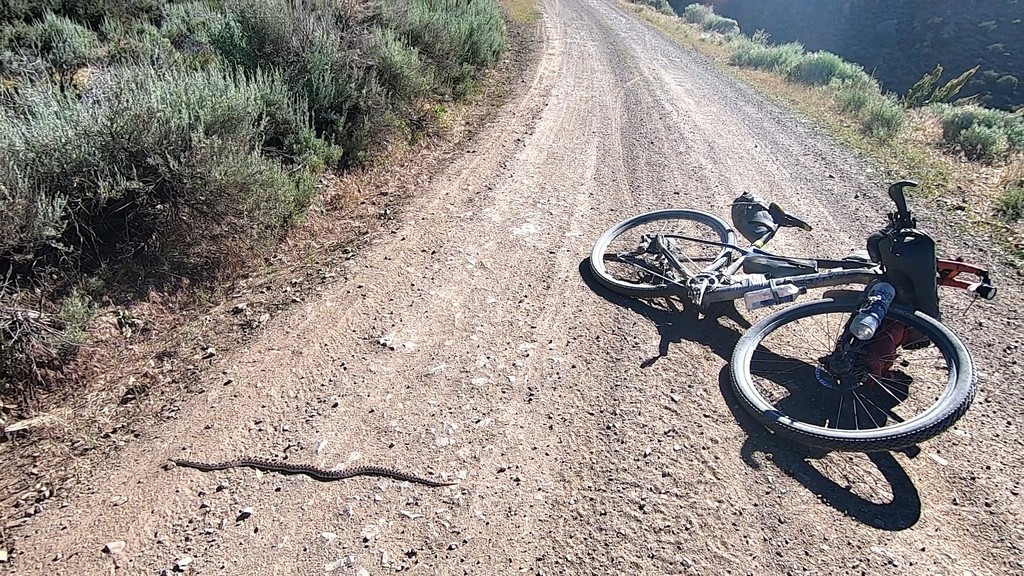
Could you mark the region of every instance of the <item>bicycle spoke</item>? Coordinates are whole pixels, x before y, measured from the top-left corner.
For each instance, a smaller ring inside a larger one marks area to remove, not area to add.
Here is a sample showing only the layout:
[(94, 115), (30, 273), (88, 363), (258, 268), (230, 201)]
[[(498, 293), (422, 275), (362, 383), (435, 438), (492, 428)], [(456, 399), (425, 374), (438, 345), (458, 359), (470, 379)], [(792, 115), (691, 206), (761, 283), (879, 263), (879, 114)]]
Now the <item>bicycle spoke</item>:
[(893, 393), (889, 386), (885, 385), (878, 377), (873, 375), (869, 375), (869, 379), (878, 384), (880, 388), (889, 394), (892, 398), (898, 402), (903, 402), (897, 395)]
[[(855, 352), (853, 371), (844, 376), (831, 375), (822, 362), (833, 353), (848, 324), (851, 312), (832, 312), (799, 319), (767, 334), (754, 351), (750, 361), (750, 373), (762, 395), (780, 412), (793, 419), (830, 429), (868, 430), (882, 428), (905, 422), (907, 417), (896, 414), (896, 409), (909, 414), (919, 414), (937, 400), (945, 386), (945, 356), (934, 351), (919, 354), (899, 347), (888, 352), (886, 346), (870, 341), (856, 344), (862, 348)], [(904, 371), (880, 374), (871, 371), (886, 369), (898, 362)]]
[(872, 415), (870, 411), (867, 407), (864, 402), (864, 398), (855, 392), (853, 392), (854, 400), (859, 402), (864, 410), (864, 413), (869, 417), (876, 428), (881, 427)]
[[(668, 210), (640, 216), (620, 229), (599, 248), (595, 248), (595, 254), (602, 264), (593, 266), (600, 278), (612, 280), (611, 288), (616, 289), (621, 282), (623, 288), (634, 286), (642, 289), (685, 285), (686, 281), (723, 256), (733, 237), (726, 235), (724, 224), (720, 227), (697, 212)], [(593, 255), (590, 263), (596, 264)]]

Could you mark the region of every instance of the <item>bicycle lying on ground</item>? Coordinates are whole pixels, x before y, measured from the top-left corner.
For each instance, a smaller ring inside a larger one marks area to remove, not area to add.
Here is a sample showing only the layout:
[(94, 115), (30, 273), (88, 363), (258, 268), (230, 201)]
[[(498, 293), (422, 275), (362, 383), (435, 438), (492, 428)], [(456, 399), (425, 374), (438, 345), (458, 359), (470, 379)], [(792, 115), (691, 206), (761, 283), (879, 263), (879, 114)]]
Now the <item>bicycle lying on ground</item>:
[[(598, 239), (589, 261), (597, 281), (616, 293), (637, 298), (676, 297), (699, 307), (743, 298), (749, 310), (786, 303), (812, 288), (864, 285), (863, 289), (829, 291), (820, 299), (784, 308), (754, 323), (736, 343), (730, 364), (733, 387), (744, 408), (766, 427), (797, 442), (825, 449), (863, 452), (894, 451), (911, 447), (950, 428), (967, 411), (977, 388), (971, 356), (962, 341), (939, 320), (938, 285), (963, 288), (976, 297), (992, 299), (997, 293), (986, 269), (959, 261), (937, 260), (934, 240), (916, 228), (916, 220), (907, 207), (904, 188), (918, 185), (913, 181), (899, 181), (887, 190), (897, 209), (888, 215), (888, 225), (868, 238), (867, 252), (837, 260), (793, 258), (771, 254), (762, 249), (781, 227), (811, 228), (808, 224), (746, 192), (732, 204), (732, 223), (754, 247), (747, 250), (736, 245), (735, 232), (720, 218), (701, 211), (678, 209), (661, 210), (630, 218), (612, 227)], [(970, 283), (958, 277), (962, 273), (974, 275), (978, 280)]]

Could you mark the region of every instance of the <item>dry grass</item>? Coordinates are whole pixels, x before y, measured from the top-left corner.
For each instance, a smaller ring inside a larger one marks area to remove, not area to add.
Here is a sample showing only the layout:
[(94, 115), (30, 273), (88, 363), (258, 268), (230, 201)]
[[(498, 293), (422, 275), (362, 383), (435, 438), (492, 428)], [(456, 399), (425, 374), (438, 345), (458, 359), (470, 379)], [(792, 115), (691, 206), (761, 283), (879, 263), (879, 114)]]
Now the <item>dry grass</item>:
[(539, 8), (539, 4), (537, 0), (499, 0), (499, 3), (507, 17), (511, 22), (522, 25), (528, 25), (536, 23), (541, 18), (541, 12)]
[(946, 153), (942, 141), (942, 129), (937, 119), (918, 111), (908, 111), (907, 120), (894, 138), (884, 142), (867, 137), (861, 130), (860, 120), (843, 113), (828, 91), (788, 82), (781, 76), (765, 72), (735, 67), (728, 64), (731, 51), (727, 39), (721, 35), (704, 32), (677, 17), (667, 16), (641, 5), (622, 4), (669, 37), (698, 51), (729, 74), (757, 88), (763, 95), (816, 121), (839, 141), (872, 158), (883, 170), (880, 180), (890, 180), (910, 177), (922, 183), (921, 192), (932, 198), (963, 226), (984, 229), (1001, 244), (1007, 264), (1020, 268), (1024, 262), (1024, 250), (1020, 225), (1007, 223), (1000, 215), (1000, 200), (1010, 179), (1022, 163), (1019, 159), (996, 165), (973, 162)]

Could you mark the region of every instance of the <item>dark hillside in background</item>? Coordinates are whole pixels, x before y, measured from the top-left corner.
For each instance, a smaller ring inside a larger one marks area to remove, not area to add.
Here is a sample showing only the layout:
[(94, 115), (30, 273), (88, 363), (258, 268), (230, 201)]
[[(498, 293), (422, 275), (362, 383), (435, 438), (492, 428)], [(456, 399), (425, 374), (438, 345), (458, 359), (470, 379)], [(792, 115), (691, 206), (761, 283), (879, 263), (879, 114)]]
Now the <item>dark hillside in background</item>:
[[(808, 51), (827, 50), (862, 65), (879, 79), (886, 89), (903, 95), (920, 78), (940, 64), (944, 67), (942, 83), (979, 64), (980, 68), (960, 96), (979, 95), (986, 106), (1012, 110), (1024, 104), (1024, 5), (1023, 0), (709, 0), (705, 4), (714, 4), (717, 14), (737, 20), (746, 35), (762, 29), (769, 33), (773, 43), (801, 42)], [(669, 0), (678, 13), (693, 0)]]

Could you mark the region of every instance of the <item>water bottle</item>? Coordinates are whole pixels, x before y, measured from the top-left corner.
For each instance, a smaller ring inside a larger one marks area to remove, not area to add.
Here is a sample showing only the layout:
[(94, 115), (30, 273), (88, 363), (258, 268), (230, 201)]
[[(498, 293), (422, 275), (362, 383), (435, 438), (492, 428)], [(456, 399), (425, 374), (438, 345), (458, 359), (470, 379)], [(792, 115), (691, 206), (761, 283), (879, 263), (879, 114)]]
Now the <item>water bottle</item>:
[(895, 296), (895, 288), (887, 282), (877, 282), (870, 289), (867, 295), (865, 303), (860, 307), (860, 312), (854, 319), (850, 326), (850, 331), (856, 338), (865, 341), (873, 337)]
[(792, 284), (775, 285), (774, 282), (770, 287), (759, 290), (750, 292), (744, 295), (744, 302), (747, 309), (751, 311), (768, 306), (791, 302), (795, 300), (798, 295), (804, 290)]

